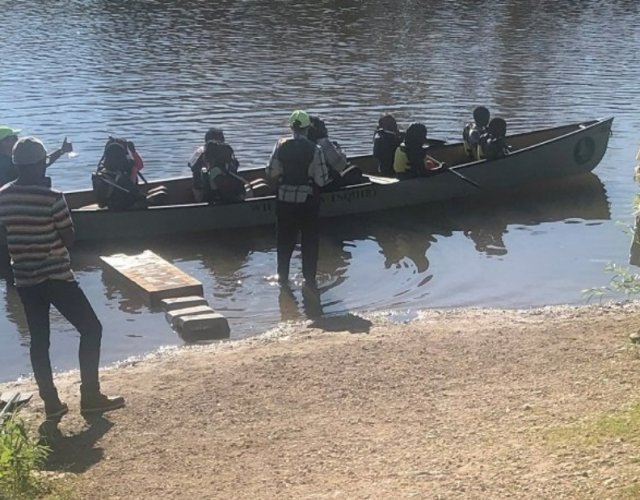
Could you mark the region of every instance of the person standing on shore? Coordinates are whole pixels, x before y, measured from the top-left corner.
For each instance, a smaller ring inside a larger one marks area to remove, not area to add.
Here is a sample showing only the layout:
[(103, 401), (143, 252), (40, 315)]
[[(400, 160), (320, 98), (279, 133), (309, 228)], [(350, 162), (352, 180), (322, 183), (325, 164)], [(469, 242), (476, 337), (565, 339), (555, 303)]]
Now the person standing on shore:
[(276, 214), (277, 218), (277, 265), (278, 279), (281, 284), (288, 284), (290, 261), (299, 233), (301, 236), (302, 264), (305, 285), (316, 288), (316, 279), (319, 243), (319, 219), (320, 197), (318, 189), (329, 182), (329, 172), (321, 149), (307, 138), (312, 123), (309, 116), (305, 111), (297, 110), (290, 115), (290, 124), (292, 136), (280, 139), (275, 145), (272, 156), (266, 170), (267, 176), (277, 180)]
[[(5, 125), (0, 125), (0, 187), (17, 179), (19, 174), (18, 169), (14, 164), (12, 160), (12, 151), (14, 146), (18, 140), (18, 134), (22, 131)], [(71, 153), (73, 150), (72, 144), (65, 138), (61, 148), (55, 151), (48, 156), (47, 167), (52, 165), (56, 161), (65, 153)]]
[(50, 181), (46, 176), (47, 154), (42, 142), (30, 136), (16, 141), (12, 154), (12, 163), (18, 168), (18, 179), (0, 188), (0, 222), (7, 229), (7, 240), (15, 282), (25, 313), (30, 333), (30, 351), (31, 361), (40, 396), (44, 402), (47, 419), (59, 418), (68, 413), (69, 407), (60, 400), (54, 383), (50, 359), (50, 305), (54, 306), (80, 333), (81, 412), (86, 414), (106, 412), (123, 407), (126, 401), (120, 397), (109, 398), (101, 393), (99, 382), (99, 366), (102, 326), (86, 297), (76, 281), (70, 267), (69, 248), (74, 242), (74, 229), (64, 194), (49, 187)]

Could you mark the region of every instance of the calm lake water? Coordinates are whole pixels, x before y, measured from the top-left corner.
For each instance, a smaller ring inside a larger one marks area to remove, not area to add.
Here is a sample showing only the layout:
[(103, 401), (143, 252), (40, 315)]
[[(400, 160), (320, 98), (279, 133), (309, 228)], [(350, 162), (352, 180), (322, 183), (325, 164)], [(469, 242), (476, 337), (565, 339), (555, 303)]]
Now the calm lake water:
[[(608, 282), (602, 268), (609, 262), (628, 262), (630, 238), (617, 223), (631, 224), (631, 201), (637, 189), (632, 179), (640, 128), (639, 2), (621, 0), (572, 2), (501, 0), (491, 2), (465, 1), (380, 2), (321, 0), (311, 3), (287, 1), (33, 0), (29, 2), (4, 2), (0, 28), (4, 40), (0, 86), (0, 120), (42, 138), (51, 150), (69, 136), (80, 156), (61, 160), (50, 171), (57, 188), (85, 189), (109, 133), (133, 139), (145, 158), (147, 178), (189, 174), (185, 164), (209, 126), (221, 126), (244, 166), (265, 164), (275, 140), (285, 132), (289, 111), (301, 107), (323, 116), (333, 136), (350, 155), (370, 151), (373, 130), (381, 111), (392, 110), (404, 126), (416, 119), (427, 123), (431, 137), (457, 141), (474, 105), (483, 104), (508, 121), (511, 133), (614, 115), (614, 132), (607, 154), (592, 177), (541, 192), (529, 192), (510, 199), (421, 207), (325, 223), (321, 232), (321, 307), (325, 313), (416, 310), (421, 308), (471, 306), (522, 307), (547, 304), (584, 302), (580, 290)], [(202, 281), (210, 305), (230, 318), (234, 339), (257, 334), (285, 320), (304, 318), (309, 308), (297, 286), (291, 298), (273, 284), (275, 238), (271, 227), (179, 241), (170, 240), (76, 248), (73, 257), (77, 276), (105, 324), (103, 363), (110, 363), (180, 342), (160, 314), (153, 314), (99, 264), (98, 255), (150, 248)], [(15, 288), (0, 283), (0, 382), (29, 373), (28, 336)], [(77, 334), (57, 316), (53, 318), (52, 357), (57, 370), (76, 368)]]

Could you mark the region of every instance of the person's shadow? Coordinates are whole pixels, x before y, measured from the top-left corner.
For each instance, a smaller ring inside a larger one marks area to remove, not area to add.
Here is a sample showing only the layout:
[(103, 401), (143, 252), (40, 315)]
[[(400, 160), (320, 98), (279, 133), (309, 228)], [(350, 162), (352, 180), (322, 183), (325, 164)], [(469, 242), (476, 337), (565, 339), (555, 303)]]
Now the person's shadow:
[(302, 311), (300, 311), (297, 299), (292, 289), (287, 284), (280, 287), (279, 304), (283, 321), (308, 319), (312, 321), (307, 327), (320, 329), (324, 331), (338, 332), (347, 331), (351, 333), (369, 333), (372, 323), (371, 321), (351, 313), (347, 313), (331, 315), (325, 315), (322, 304), (321, 297), (321, 292), (317, 287), (302, 286)]
[(78, 473), (85, 472), (104, 458), (104, 450), (95, 445), (112, 427), (113, 423), (100, 415), (84, 417), (87, 424), (86, 428), (77, 434), (69, 435), (63, 435), (58, 427), (59, 421), (49, 420), (42, 423), (38, 429), (42, 443), (49, 447), (51, 451), (44, 466), (44, 470)]

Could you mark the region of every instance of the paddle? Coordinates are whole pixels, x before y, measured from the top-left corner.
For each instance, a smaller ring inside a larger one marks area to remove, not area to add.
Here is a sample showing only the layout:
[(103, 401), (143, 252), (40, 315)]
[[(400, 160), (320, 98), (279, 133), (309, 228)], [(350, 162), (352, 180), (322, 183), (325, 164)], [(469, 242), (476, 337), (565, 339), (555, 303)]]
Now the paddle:
[(485, 189), (474, 181), (465, 176), (456, 170), (452, 168), (446, 168), (445, 166), (446, 171), (452, 173), (461, 179), (479, 189), (484, 191)]
[(10, 408), (17, 402), (20, 396), (20, 393), (16, 393), (12, 395), (12, 396), (6, 404), (0, 411), (0, 422), (2, 422), (5, 415), (6, 414), (8, 413)]
[(100, 176), (100, 177), (104, 182), (121, 191), (131, 194), (131, 192), (127, 189), (119, 185), (113, 181), (112, 181), (104, 176)]

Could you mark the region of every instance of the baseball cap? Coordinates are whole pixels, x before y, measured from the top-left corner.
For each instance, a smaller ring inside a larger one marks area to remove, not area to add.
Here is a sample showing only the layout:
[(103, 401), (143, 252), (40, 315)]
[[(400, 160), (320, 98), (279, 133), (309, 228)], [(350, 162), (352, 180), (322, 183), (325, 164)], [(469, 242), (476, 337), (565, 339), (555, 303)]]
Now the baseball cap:
[(46, 159), (47, 155), (45, 147), (41, 141), (34, 137), (24, 137), (17, 142), (13, 148), (12, 157), (13, 163), (17, 166), (27, 166), (36, 164)]
[(291, 115), (289, 120), (291, 128), (292, 127), (296, 126), (300, 128), (305, 128), (311, 126), (311, 121), (309, 115), (305, 111), (301, 110), (295, 110)]
[(17, 135), (22, 131), (19, 129), (13, 129), (13, 128), (6, 125), (0, 125), (0, 141), (10, 136)]

